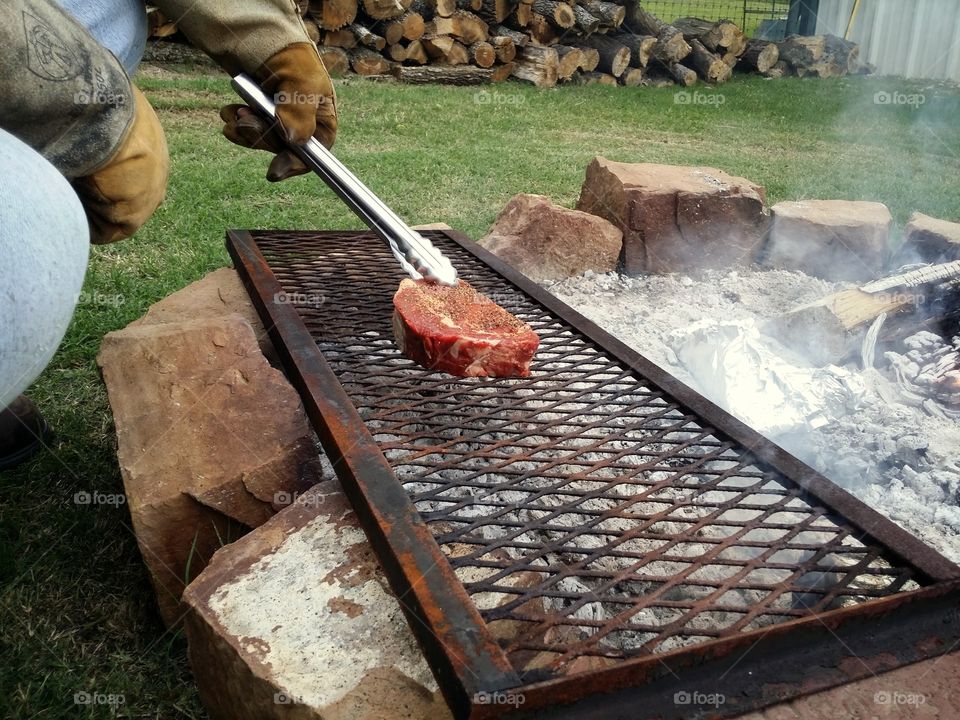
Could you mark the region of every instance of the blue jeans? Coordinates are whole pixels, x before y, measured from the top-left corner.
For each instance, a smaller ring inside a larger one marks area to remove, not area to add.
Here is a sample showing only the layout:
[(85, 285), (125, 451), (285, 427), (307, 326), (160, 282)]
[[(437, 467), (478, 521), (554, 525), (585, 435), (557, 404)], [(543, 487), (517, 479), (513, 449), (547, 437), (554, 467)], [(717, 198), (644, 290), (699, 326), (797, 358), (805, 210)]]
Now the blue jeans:
[(4, 408), (28, 387), (51, 360), (65, 333), (80, 295), (89, 255), (89, 230), (86, 216), (79, 199), (66, 179), (41, 155), (12, 135), (0, 128), (0, 408)]

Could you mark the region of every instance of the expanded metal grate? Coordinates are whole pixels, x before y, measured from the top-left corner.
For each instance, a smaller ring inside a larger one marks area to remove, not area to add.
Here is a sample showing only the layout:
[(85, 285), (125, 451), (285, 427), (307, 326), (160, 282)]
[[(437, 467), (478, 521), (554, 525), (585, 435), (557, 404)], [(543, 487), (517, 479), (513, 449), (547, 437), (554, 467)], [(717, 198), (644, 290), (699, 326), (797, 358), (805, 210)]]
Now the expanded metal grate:
[[(498, 645), (514, 685), (612, 668), (632, 659), (660, 656), (713, 643), (928, 586), (953, 574), (955, 567), (699, 397), (621, 346), (614, 352), (579, 329), (590, 324), (568, 309), (563, 317), (536, 299), (533, 284), (513, 285), (489, 266), (495, 262), (437, 232), (431, 235), (469, 283), (532, 326), (542, 340), (528, 379), (457, 378), (420, 367), (398, 352), (391, 327), (392, 297), (403, 275), (389, 251), (370, 234), (268, 232), (232, 239), (267, 265), (277, 287), (257, 283), (268, 323), (276, 322), (278, 308), (294, 309), (406, 494), (482, 619), (484, 634)], [(361, 435), (333, 438), (336, 448), (349, 443), (365, 443)], [(728, 421), (723, 428), (705, 419), (705, 413)]]

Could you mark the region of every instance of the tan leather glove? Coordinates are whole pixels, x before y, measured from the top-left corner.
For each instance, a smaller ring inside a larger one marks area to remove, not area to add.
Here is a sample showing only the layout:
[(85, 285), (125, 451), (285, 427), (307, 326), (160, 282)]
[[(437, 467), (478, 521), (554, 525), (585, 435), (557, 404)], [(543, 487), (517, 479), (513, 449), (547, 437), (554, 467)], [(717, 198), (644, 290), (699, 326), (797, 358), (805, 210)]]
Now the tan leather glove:
[(90, 225), (91, 242), (99, 244), (108, 243), (132, 236), (149, 218), (164, 199), (169, 172), (169, 158), (165, 136), (155, 112), (141, 91), (133, 86), (134, 114), (132, 124), (116, 152), (94, 172), (73, 181), (73, 186), (85, 207)]
[(278, 126), (269, 124), (244, 105), (230, 105), (223, 107), (220, 114), (225, 124), (223, 132), (230, 141), (243, 146), (277, 153), (267, 172), (268, 181), (277, 181), (308, 172), (307, 168), (297, 156), (289, 150), (280, 133), (296, 144), (304, 144), (312, 135), (328, 148), (334, 144), (337, 128), (336, 100), (333, 85), (312, 42), (293, 44), (275, 53), (254, 73), (265, 92), (277, 104)]

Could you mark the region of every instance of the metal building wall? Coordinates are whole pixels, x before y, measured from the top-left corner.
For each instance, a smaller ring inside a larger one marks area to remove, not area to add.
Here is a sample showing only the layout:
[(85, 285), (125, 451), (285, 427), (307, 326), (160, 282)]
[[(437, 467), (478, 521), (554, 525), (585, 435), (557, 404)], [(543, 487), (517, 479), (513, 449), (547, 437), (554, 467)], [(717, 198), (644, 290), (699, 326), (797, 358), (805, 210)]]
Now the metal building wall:
[[(877, 66), (878, 74), (915, 78), (960, 80), (960, 0), (862, 0), (850, 39), (861, 44), (861, 59)], [(817, 34), (829, 33), (843, 37), (855, 0), (820, 0)]]

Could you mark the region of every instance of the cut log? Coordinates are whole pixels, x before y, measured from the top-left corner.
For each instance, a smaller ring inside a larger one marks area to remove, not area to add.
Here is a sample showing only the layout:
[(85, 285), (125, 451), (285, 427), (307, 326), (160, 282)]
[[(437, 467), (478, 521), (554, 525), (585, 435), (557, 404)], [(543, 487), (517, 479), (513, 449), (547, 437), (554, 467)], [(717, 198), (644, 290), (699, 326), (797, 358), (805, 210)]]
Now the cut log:
[(429, 58), (424, 48), (421, 40), (414, 40), (409, 43), (407, 47), (406, 62), (418, 65), (423, 65), (429, 63)]
[(406, 12), (396, 20), (402, 27), (402, 38), (411, 41), (420, 39), (424, 33), (425, 23), (423, 18), (419, 13), (411, 12)]
[(710, 51), (720, 55), (732, 52), (736, 55), (741, 54), (746, 46), (746, 37), (738, 25), (730, 20), (712, 21), (689, 17), (678, 19), (672, 25), (680, 30), (688, 41), (692, 39), (697, 39)]
[(600, 34), (586, 37), (581, 40), (586, 46), (595, 48), (599, 54), (599, 62), (597, 69), (602, 72), (618, 77), (624, 72), (631, 62), (631, 52), (629, 48), (609, 36)]
[(385, 20), (400, 16), (407, 10), (412, 0), (363, 0), (363, 9), (367, 15), (376, 20)]
[(594, 16), (598, 18), (603, 26), (611, 28), (619, 28), (625, 20), (626, 14), (626, 10), (622, 5), (602, 0), (583, 0), (581, 4)]
[(601, 23), (600, 19), (591, 13), (581, 5), (574, 5), (573, 9), (576, 27), (582, 32), (587, 34), (591, 34), (599, 30)]
[(665, 23), (642, 7), (638, 1), (628, 7), (627, 17), (624, 23), (625, 28), (636, 34), (657, 36), (657, 43), (653, 51), (653, 56), (665, 64), (682, 61), (692, 51), (679, 29)]
[(429, 58), (445, 61), (446, 56), (453, 46), (455, 41), (452, 37), (444, 35), (439, 35), (425, 34), (421, 41)]
[(516, 7), (512, 18), (518, 27), (523, 28), (528, 25), (534, 13), (532, 6), (532, 0), (522, 0)]
[(464, 65), (469, 63), (470, 59), (469, 52), (466, 46), (458, 41), (454, 40), (451, 46), (444, 56), (446, 63), (452, 66)]
[(557, 52), (559, 58), (558, 71), (558, 78), (561, 80), (569, 80), (581, 67), (584, 61), (583, 52), (580, 48), (555, 44), (554, 48)]
[(489, 32), (487, 24), (479, 17), (471, 12), (458, 10), (449, 17), (436, 17), (432, 23), (436, 33), (454, 36), (468, 44), (485, 41)]
[(393, 20), (388, 21), (374, 22), (370, 26), (374, 32), (382, 36), (385, 40), (386, 44), (391, 46), (399, 43), (403, 35), (403, 28), (401, 23)]
[(499, 25), (491, 25), (488, 33), (492, 36), (510, 38), (516, 47), (521, 47), (526, 45), (530, 39), (527, 34)]
[(681, 63), (672, 63), (666, 66), (663, 66), (671, 78), (679, 84), (685, 87), (690, 87), (694, 85), (698, 82), (698, 76), (696, 71), (687, 67)]
[(508, 63), (514, 61), (516, 54), (516, 46), (514, 42), (511, 38), (504, 36), (493, 36), (488, 38), (488, 42), (493, 46), (496, 56), (497, 61), (503, 63)]
[(330, 31), (324, 33), (322, 45), (329, 47), (340, 47), (348, 50), (356, 47), (357, 43), (356, 37), (349, 29), (340, 29), (342, 30)]
[(631, 54), (630, 65), (634, 67), (646, 68), (649, 63), (654, 48), (658, 39), (652, 36), (638, 35), (627, 33), (609, 33), (608, 37), (629, 48)]
[(354, 35), (359, 43), (374, 50), (383, 51), (387, 44), (386, 38), (376, 34), (365, 27), (357, 23), (352, 23), (347, 27)]
[(457, 9), (471, 11), (476, 11), (482, 9), (482, 0), (456, 0), (456, 5)]
[(643, 82), (644, 76), (644, 72), (642, 68), (628, 67), (618, 79), (620, 84), (625, 86), (634, 87), (640, 86)]
[(778, 45), (781, 60), (786, 61), (794, 72), (801, 77), (810, 74), (822, 77), (841, 77), (855, 71), (858, 67), (859, 45), (832, 35), (823, 36), (791, 36)]
[(399, 43), (395, 43), (390, 45), (387, 50), (387, 56), (392, 60), (396, 62), (401, 63), (407, 59), (407, 48), (403, 45)]
[(499, 65), (495, 65), (492, 69), (491, 82), (496, 83), (505, 81), (512, 75), (515, 68), (515, 62), (507, 62)]
[(477, 10), (477, 14), (483, 19), (489, 23), (502, 23), (511, 15), (517, 3), (512, 0), (482, 0), (481, 8)]
[(583, 60), (580, 67), (584, 72), (592, 72), (596, 70), (600, 60), (599, 53), (595, 48), (589, 47), (579, 47), (583, 55)]
[(790, 66), (786, 61), (780, 60), (764, 73), (765, 76), (772, 79), (779, 79), (791, 74), (791, 70)]
[(558, 73), (559, 58), (556, 50), (549, 47), (527, 45), (519, 50), (516, 65), (513, 71), (513, 76), (525, 81), (530, 82), (539, 87), (552, 87), (556, 85), (558, 78)]
[(582, 72), (577, 78), (577, 83), (587, 85), (595, 84), (608, 85), (616, 87), (618, 84), (617, 78), (609, 74), (597, 72)]
[(383, 75), (389, 73), (393, 64), (381, 55), (367, 48), (359, 47), (353, 50), (349, 53), (351, 67), (357, 74), (366, 76), (375, 75)]
[(468, 51), (473, 64), (483, 68), (488, 68), (493, 66), (496, 60), (496, 53), (493, 46), (488, 42), (482, 41), (473, 44), (468, 47)]
[(695, 69), (700, 77), (709, 83), (722, 84), (729, 80), (732, 75), (732, 68), (724, 62), (722, 58), (706, 49), (699, 40), (694, 39), (689, 42), (692, 52), (685, 60), (685, 64)]
[(442, 17), (450, 17), (457, 9), (455, 0), (426, 0), (427, 4), (431, 6), (435, 15)]
[(745, 51), (741, 57), (742, 67), (745, 69), (762, 73), (767, 73), (779, 60), (779, 49), (776, 44), (762, 40), (752, 39), (747, 44)]
[(453, 66), (436, 64), (420, 67), (412, 67), (398, 66), (394, 68), (394, 75), (399, 81), (414, 84), (432, 84), (473, 85), (490, 83), (494, 73), (493, 69), (481, 68), (467, 65)]
[(574, 26), (576, 19), (573, 8), (565, 2), (560, 2), (557, 0), (533, 0), (532, 6), (535, 12), (545, 17), (553, 24), (557, 27), (563, 29), (568, 29)]
[(323, 64), (328, 73), (332, 76), (338, 76), (346, 74), (350, 69), (350, 61), (347, 52), (341, 48), (335, 47), (319, 46), (318, 50)]
[(319, 43), (321, 39), (321, 32), (319, 27), (315, 21), (308, 17), (303, 19), (303, 25), (310, 40), (315, 44)]
[(538, 13), (533, 13), (526, 27), (527, 31), (532, 39), (540, 45), (551, 45), (557, 42), (559, 38), (558, 32), (548, 19)]
[(338, 30), (354, 22), (358, 13), (358, 0), (324, 0), (320, 2), (313, 0), (309, 5), (309, 15), (323, 30)]

